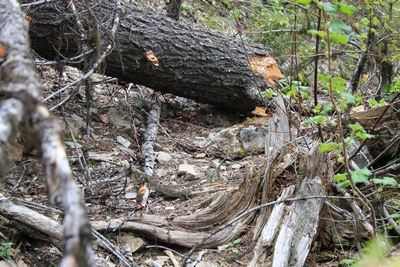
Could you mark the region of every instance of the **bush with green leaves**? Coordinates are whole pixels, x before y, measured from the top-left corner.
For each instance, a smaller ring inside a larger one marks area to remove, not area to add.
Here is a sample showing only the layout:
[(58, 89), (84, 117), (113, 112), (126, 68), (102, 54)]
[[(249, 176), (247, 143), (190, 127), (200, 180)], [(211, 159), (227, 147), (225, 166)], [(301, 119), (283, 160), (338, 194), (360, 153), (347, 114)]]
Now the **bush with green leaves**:
[(0, 257), (10, 260), (12, 258), (14, 250), (12, 247), (12, 242), (7, 242), (0, 245)]

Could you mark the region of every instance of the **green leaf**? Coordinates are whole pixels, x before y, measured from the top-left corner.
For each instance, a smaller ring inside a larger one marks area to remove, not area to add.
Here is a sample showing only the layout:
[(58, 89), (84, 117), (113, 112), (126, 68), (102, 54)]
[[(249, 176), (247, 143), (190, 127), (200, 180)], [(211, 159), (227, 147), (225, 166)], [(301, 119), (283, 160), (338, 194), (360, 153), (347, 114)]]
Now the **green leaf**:
[(364, 128), (357, 122), (353, 124), (349, 124), (348, 127), (353, 131), (364, 131)]
[(343, 182), (336, 185), (337, 188), (346, 188), (350, 186), (350, 184), (349, 180), (347, 180)]
[(400, 218), (400, 214), (398, 213), (394, 214), (390, 214), (390, 217), (393, 218)]
[(342, 30), (346, 32), (351, 32), (352, 28), (346, 24), (342, 21), (333, 21), (328, 25), (331, 27), (332, 31), (336, 31), (335, 32)]
[(241, 242), (241, 238), (237, 238), (239, 239), (235, 239), (233, 242), (233, 244), (237, 244)]
[(323, 2), (321, 3), (321, 2), (319, 3), (322, 8), (327, 12), (334, 12), (338, 11), (338, 7), (329, 2)]
[(311, 3), (312, 0), (296, 0), (296, 3), (302, 4), (306, 5)]
[(232, 249), (231, 247), (231, 251), (234, 253), (238, 253), (238, 249), (233, 247)]
[(388, 177), (385, 177), (381, 179), (377, 178), (375, 178), (371, 179), (372, 182), (376, 184), (379, 184), (383, 186), (388, 186), (386, 185), (392, 186), (396, 186), (398, 184), (396, 180), (392, 178)]
[(322, 124), (324, 120), (324, 116), (318, 115), (314, 117), (315, 121), (315, 123), (320, 124)]
[(335, 89), (340, 88), (340, 89), (344, 88), (346, 84), (346, 80), (341, 77), (334, 77), (330, 80), (332, 80), (332, 83)]
[(345, 99), (348, 104), (350, 103), (351, 104), (356, 104), (357, 102), (357, 98), (355, 97), (350, 93), (346, 92), (343, 92), (339, 95), (341, 95), (341, 97)]
[(338, 145), (338, 144), (334, 142), (331, 142), (327, 143), (321, 144), (319, 151), (321, 153), (325, 152), (331, 149), (337, 149)]
[(304, 126), (308, 126), (314, 123), (315, 121), (315, 117), (311, 117), (313, 118), (308, 119), (305, 121), (303, 123)]
[(351, 173), (352, 177), (352, 178), (355, 183), (360, 183), (369, 181), (368, 180), (368, 176), (372, 175), (372, 173), (366, 168), (362, 168), (364, 169), (359, 169)]
[(307, 34), (308, 33), (314, 35), (319, 35), (320, 37), (324, 37), (326, 36), (326, 32), (324, 31), (308, 30)]
[(348, 36), (346, 35), (340, 35), (332, 33), (331, 32), (330, 36), (333, 42), (338, 43), (347, 44), (348, 42)]
[(317, 74), (317, 78), (321, 81), (325, 83), (328, 83), (329, 81), (328, 77), (326, 75), (322, 74)]
[(348, 264), (349, 265), (354, 263), (356, 261), (353, 259), (344, 259), (340, 261), (340, 264)]
[(337, 3), (337, 7), (338, 6), (340, 11), (350, 16), (352, 16), (357, 10), (358, 9), (354, 6), (341, 3)]
[(356, 136), (363, 140), (367, 139), (371, 139), (376, 137), (375, 136), (370, 134), (368, 134), (364, 132), (358, 132), (357, 134), (356, 132)]
[(333, 179), (337, 182), (343, 181), (347, 179), (347, 173), (340, 173), (335, 175), (334, 175)]

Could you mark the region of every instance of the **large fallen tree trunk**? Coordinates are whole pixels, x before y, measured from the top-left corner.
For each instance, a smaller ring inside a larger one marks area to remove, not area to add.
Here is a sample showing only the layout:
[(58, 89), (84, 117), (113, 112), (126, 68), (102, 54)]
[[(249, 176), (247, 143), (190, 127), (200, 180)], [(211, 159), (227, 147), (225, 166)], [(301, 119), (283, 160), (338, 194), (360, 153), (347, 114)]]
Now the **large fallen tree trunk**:
[[(79, 56), (82, 43), (87, 42), (95, 54), (96, 46), (103, 52), (110, 44), (114, 47), (112, 52), (106, 57), (104, 69), (105, 74), (130, 82), (147, 86), (156, 90), (185, 97), (224, 108), (233, 109), (244, 112), (251, 111), (256, 105), (263, 105), (264, 101), (259, 89), (267, 85), (264, 79), (277, 70), (281, 76), (274, 60), (268, 54), (269, 50), (260, 46), (246, 45), (247, 57), (242, 44), (235, 38), (224, 35), (184, 20), (177, 21), (159, 14), (154, 13), (150, 8), (142, 7), (132, 3), (127, 4), (123, 3), (117, 8), (117, 0), (92, 1), (92, 6), (89, 10), (84, 4), (77, 2), (75, 5), (81, 16), (88, 40), (83, 40), (82, 36), (78, 36), (77, 21), (70, 7), (65, 8), (65, 1), (57, 0), (30, 7), (27, 13), (32, 21), (30, 28), (32, 47), (39, 55), (51, 60), (60, 59), (59, 64), (72, 64), (64, 59)], [(115, 42), (110, 39), (109, 34), (113, 18), (117, 12), (121, 12), (121, 19)], [(257, 70), (263, 75), (253, 75), (247, 59), (257, 58)], [(95, 14), (99, 23), (97, 33), (91, 22), (90, 14)]]

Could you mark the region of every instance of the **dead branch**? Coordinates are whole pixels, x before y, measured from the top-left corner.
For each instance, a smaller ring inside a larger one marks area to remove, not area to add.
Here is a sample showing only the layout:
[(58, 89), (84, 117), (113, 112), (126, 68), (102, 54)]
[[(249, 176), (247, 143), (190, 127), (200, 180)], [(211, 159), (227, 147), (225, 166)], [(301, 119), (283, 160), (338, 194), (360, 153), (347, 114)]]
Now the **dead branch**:
[[(72, 178), (71, 172), (61, 139), (58, 126), (45, 106), (40, 103), (41, 98), (42, 86), (39, 81), (30, 52), (28, 33), (28, 23), (25, 19), (25, 15), (21, 11), (18, 2), (14, 0), (0, 1), (0, 9), (2, 13), (0, 21), (0, 44), (4, 51), (0, 68), (0, 76), (2, 83), (0, 94), (6, 101), (11, 99), (14, 107), (13, 112), (20, 112), (18, 116), (14, 113), (6, 115), (6, 133), (4, 141), (7, 141), (21, 117), (29, 118), (23, 126), (26, 132), (33, 131), (33, 138), (29, 141), (33, 144), (38, 144), (44, 166), (50, 201), (61, 201), (65, 209), (64, 226), (64, 257), (60, 266), (64, 266), (74, 262), (79, 266), (91, 266), (93, 257), (90, 245), (91, 233), (84, 206), (78, 189)], [(3, 156), (0, 160), (4, 166), (4, 160)], [(2, 152), (6, 143), (2, 143)], [(17, 119), (13, 123), (11, 119)]]

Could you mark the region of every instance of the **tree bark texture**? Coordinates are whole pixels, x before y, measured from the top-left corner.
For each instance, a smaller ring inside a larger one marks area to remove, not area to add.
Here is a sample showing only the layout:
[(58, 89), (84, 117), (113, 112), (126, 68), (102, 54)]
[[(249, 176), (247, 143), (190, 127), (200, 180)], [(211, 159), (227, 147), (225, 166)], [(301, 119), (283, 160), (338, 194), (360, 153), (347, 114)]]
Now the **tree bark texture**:
[[(91, 1), (92, 9), (98, 20), (102, 52), (109, 45), (115, 46), (113, 50), (107, 57), (104, 68), (105, 74), (130, 82), (147, 86), (153, 89), (166, 93), (170, 93), (217, 106), (217, 107), (245, 112), (252, 110), (256, 105), (263, 105), (264, 100), (260, 93), (258, 88), (268, 85), (261, 76), (252, 74), (245, 52), (239, 40), (205, 28), (193, 23), (182, 20), (177, 21), (163, 15), (155, 13), (151, 9), (129, 1), (121, 3), (122, 8), (117, 11), (116, 4), (117, 0), (104, 0), (100, 2)], [(69, 7), (65, 5), (65, 1), (58, 0), (31, 7), (27, 12), (31, 19), (30, 32), (33, 49), (40, 55), (51, 60), (68, 58), (79, 55), (82, 42), (92, 42), (89, 47), (96, 47), (93, 27), (88, 18), (88, 10), (84, 4), (77, 2), (76, 7), (80, 13), (87, 32), (88, 40), (83, 40), (78, 34), (75, 18)], [(110, 38), (109, 33), (113, 18), (117, 12), (120, 12), (121, 19), (115, 42)], [(249, 57), (268, 54), (270, 51), (266, 48), (254, 45), (247, 45), (246, 49)]]

